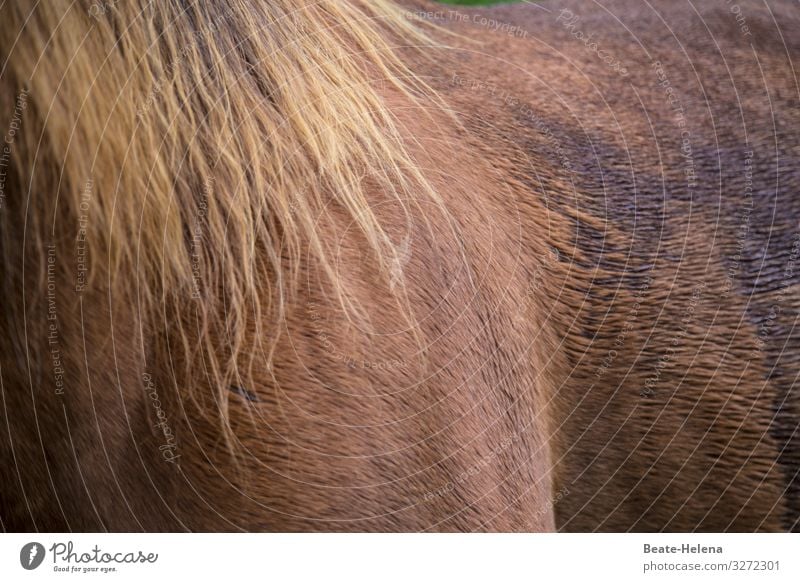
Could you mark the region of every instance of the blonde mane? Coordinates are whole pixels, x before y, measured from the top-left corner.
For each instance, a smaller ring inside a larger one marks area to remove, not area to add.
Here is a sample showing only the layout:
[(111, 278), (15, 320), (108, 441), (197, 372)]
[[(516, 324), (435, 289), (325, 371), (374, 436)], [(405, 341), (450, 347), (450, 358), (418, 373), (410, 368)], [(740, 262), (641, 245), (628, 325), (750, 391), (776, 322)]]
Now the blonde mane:
[[(75, 282), (76, 297), (86, 291), (105, 292), (136, 307), (145, 354), (169, 354), (170, 360), (186, 365), (176, 376), (176, 384), (189, 386), (201, 374), (217, 393), (197, 396), (206, 412), (214, 410), (227, 430), (229, 385), (248, 383), (253, 333), (273, 341), (277, 330), (264, 330), (265, 322), (278, 322), (291, 296), (301, 258), (307, 254), (318, 264), (345, 308), (355, 311), (344, 282), (335, 274), (333, 251), (317, 233), (317, 224), (331, 207), (346, 213), (362, 233), (388, 277), (398, 252), (367, 201), (366, 184), (407, 208), (410, 200), (435, 195), (407, 153), (378, 88), (383, 84), (409, 94), (421, 87), (393, 52), (389, 39), (424, 39), (389, 2), (344, 3), (335, 0), (248, 2), (154, 2), (138, 0), (99, 3), (56, 1), (7, 4), (0, 30), (3, 87), (24, 90), (30, 97), (12, 149), (2, 227), (6, 233), (15, 221), (24, 221), (26, 237), (43, 257), (49, 244), (63, 244), (70, 250), (78, 239), (86, 267), (79, 273), (59, 265)], [(3, 111), (13, 110), (13, 94), (2, 94)], [(12, 241), (2, 240), (4, 258), (12, 256)], [(165, 345), (167, 333), (182, 345)]]

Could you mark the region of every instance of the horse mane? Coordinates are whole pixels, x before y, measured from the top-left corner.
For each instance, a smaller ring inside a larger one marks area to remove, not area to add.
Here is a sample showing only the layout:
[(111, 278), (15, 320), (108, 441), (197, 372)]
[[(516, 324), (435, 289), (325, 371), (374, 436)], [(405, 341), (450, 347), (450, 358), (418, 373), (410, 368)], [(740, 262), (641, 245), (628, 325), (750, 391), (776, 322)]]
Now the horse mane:
[[(0, 210), (5, 271), (19, 270), (17, 242), (8, 236), (23, 224), (28, 248), (43, 258), (49, 244), (65, 245), (71, 251), (81, 239), (88, 266), (85, 279), (71, 267), (60, 267), (75, 283), (76, 296), (94, 290), (135, 306), (142, 337), (153, 342), (142, 353), (170, 355), (170, 360), (186, 364), (182, 384), (201, 374), (215, 390), (212, 408), (226, 427), (229, 385), (246, 383), (253, 356), (252, 333), (281, 318), (298, 279), (298, 266), (307, 254), (318, 265), (345, 310), (358, 311), (345, 282), (335, 272), (333, 250), (317, 231), (319, 220), (335, 207), (356, 224), (385, 273), (390, 271), (398, 249), (367, 202), (367, 189), (381, 192), (406, 209), (412, 200), (435, 195), (409, 155), (379, 90), (382, 85), (412, 96), (423, 88), (395, 55), (392, 39), (419, 42), (425, 37), (389, 1), (343, 2), (338, 0), (247, 2), (111, 0), (54, 1), (6, 4), (0, 32), (2, 112), (12, 111), (20, 92), (26, 96), (24, 114), (14, 137), (8, 170), (6, 207)], [(181, 341), (162, 345), (168, 335)], [(277, 330), (266, 331), (273, 342)]]

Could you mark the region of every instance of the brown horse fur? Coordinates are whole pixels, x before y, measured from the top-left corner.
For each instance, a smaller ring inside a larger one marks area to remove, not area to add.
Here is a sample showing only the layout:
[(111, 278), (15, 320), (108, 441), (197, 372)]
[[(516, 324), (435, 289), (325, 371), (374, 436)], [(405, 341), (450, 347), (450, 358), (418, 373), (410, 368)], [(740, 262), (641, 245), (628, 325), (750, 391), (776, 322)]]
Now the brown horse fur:
[(740, 531), (797, 529), (800, 518), (799, 335), (794, 328), (800, 304), (799, 91), (793, 60), (800, 53), (798, 11), (790, 2), (709, 2), (681, 5), (663, 0), (521, 4), (473, 11), (420, 2), (397, 9), (383, 3), (130, 1), (91, 2), (6, 3), (0, 15), (0, 111), (5, 117), (0, 208), (4, 301), (0, 344), (2, 527), (10, 531), (56, 530), (621, 531)]

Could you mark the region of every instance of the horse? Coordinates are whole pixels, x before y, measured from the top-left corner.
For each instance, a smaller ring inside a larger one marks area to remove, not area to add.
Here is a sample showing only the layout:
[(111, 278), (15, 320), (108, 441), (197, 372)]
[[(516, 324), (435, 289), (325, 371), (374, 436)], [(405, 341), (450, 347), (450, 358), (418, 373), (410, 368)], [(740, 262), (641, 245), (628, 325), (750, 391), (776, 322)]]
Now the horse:
[(7, 3), (0, 9), (2, 170), (0, 213), (3, 295), (0, 370), (2, 409), (0, 522), (4, 531), (580, 531), (798, 531), (800, 521), (799, 334), (795, 329), (800, 301), (800, 146), (797, 72), (799, 13), (789, 0), (676, 3), (663, 0), (560, 1), (465, 8), (419, 0), (212, 1), (57, 0)]

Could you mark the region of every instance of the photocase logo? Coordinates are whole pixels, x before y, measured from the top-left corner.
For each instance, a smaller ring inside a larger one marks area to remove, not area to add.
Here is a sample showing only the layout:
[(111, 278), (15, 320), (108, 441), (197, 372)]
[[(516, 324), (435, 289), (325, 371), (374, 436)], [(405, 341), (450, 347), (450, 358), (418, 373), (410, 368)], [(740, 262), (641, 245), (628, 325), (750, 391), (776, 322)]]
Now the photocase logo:
[(40, 566), (44, 559), (45, 555), (45, 549), (42, 544), (35, 542), (30, 542), (23, 546), (20, 553), (20, 562), (23, 568), (27, 570), (32, 570)]

